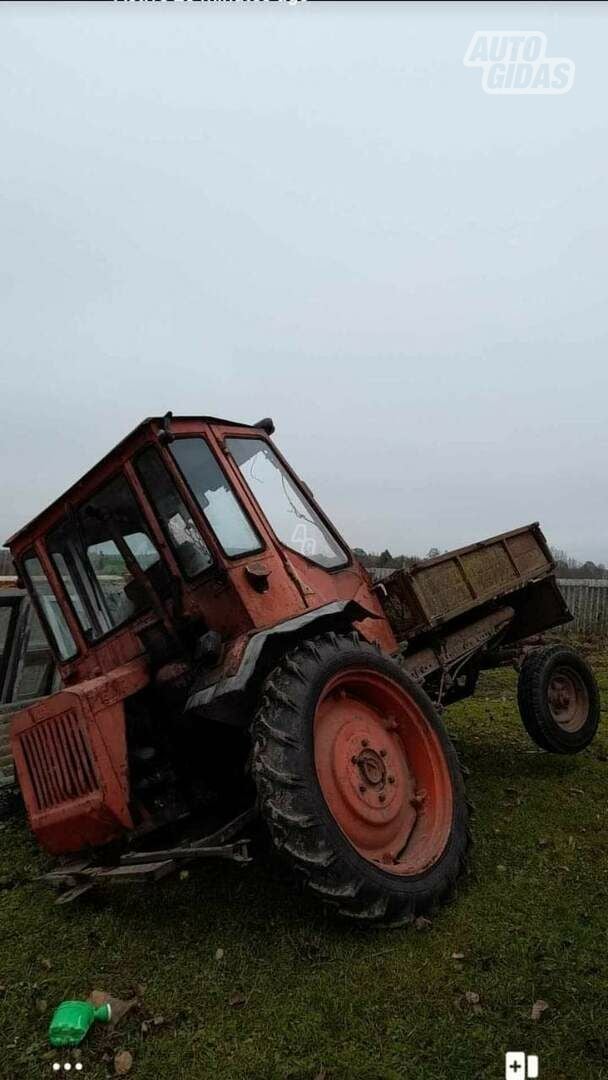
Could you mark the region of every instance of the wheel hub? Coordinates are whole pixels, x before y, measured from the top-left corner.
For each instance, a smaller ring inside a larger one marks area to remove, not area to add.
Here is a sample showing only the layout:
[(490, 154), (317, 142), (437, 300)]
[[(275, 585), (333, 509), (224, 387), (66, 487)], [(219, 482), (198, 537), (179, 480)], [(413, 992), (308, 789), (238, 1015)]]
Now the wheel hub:
[[(350, 841), (363, 856), (396, 874), (406, 873), (432, 859), (445, 843), (451, 817), (451, 790), (443, 782), (444, 764), (437, 756), (433, 736), (417, 707), (411, 701), (409, 716), (400, 700), (402, 689), (370, 673), (340, 676), (327, 689), (317, 708), (315, 723), (315, 762), (322, 790), (334, 817)], [(438, 798), (427, 800), (427, 788), (430, 784)], [(401, 704), (401, 716), (395, 706)]]
[(550, 683), (549, 696), (551, 707), (554, 712), (563, 712), (569, 708), (571, 704), (573, 696), (573, 689), (570, 681), (561, 676), (555, 676)]
[(409, 807), (411, 783), (406, 762), (395, 741), (395, 737), (360, 704), (356, 712), (346, 716), (335, 733), (332, 749), (332, 778), (339, 796), (357, 818), (357, 829), (365, 828), (365, 823), (375, 826), (391, 821), (395, 816), (403, 816), (404, 809)]
[(360, 772), (362, 781), (368, 786), (384, 788), (387, 772), (384, 760), (386, 756), (386, 750), (379, 752), (372, 748), (366, 748), (354, 759)]
[(556, 670), (551, 677), (547, 690), (547, 699), (551, 713), (556, 723), (566, 731), (575, 732), (579, 730), (585, 722), (588, 714), (589, 700), (586, 689), (582, 681), (575, 671), (566, 668)]

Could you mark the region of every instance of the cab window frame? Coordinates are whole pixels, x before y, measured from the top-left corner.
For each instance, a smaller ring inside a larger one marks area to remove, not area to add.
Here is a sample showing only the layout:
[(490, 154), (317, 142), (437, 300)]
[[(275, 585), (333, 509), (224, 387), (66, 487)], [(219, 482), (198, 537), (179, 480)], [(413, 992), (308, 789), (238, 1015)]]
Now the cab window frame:
[[(268, 545), (266, 539), (262, 534), (258, 523), (244, 501), (238, 483), (226, 468), (226, 463), (222, 461), (206, 435), (200, 432), (184, 432), (174, 435), (168, 447), (170, 460), (172, 464), (183, 483), (194, 508), (212, 537), (223, 558), (233, 563), (258, 555), (268, 550)], [(190, 441), (199, 440), (204, 444), (225, 480), (227, 486), (255, 537), (259, 540), (259, 545), (239, 554), (233, 555), (227, 553), (219, 537), (207, 517), (186, 475), (177, 459), (171, 452), (171, 446), (180, 441)]]
[[(188, 583), (197, 581), (217, 572), (218, 561), (212, 546), (208, 545), (205, 529), (207, 529), (215, 541), (219, 543), (207, 521), (178, 464), (172, 456), (166, 454), (162, 445), (157, 441), (152, 441), (139, 448), (130, 461), (152, 516), (162, 534), (181, 577)], [(151, 450), (156, 454), (180, 500), (191, 514), (193, 522), (203, 542), (208, 549), (211, 560), (210, 564), (194, 574), (188, 574), (181, 564), (177, 554), (174, 541), (170, 533), (166, 522), (156, 508), (154, 497), (138, 466), (139, 460)], [(185, 499), (180, 489), (177, 478), (181, 480), (185, 487)], [(200, 528), (197, 516), (202, 518), (204, 528)], [(172, 465), (177, 473), (177, 477), (173, 474)]]
[(0, 609), (8, 610), (9, 612), (4, 640), (0, 644), (2, 648), (0, 655), (0, 705), (12, 700), (13, 685), (16, 680), (16, 672), (10, 669), (12, 665), (15, 634), (24, 603), (26, 599), (25, 594), (17, 595), (11, 590), (1, 590), (0, 595)]
[[(19, 575), (28, 585), (27, 591), (45, 634), (50, 648), (57, 665), (72, 664), (82, 653), (78, 638), (74, 634), (64, 611), (63, 603), (67, 604), (76, 621), (80, 636), (84, 638), (80, 622), (74, 610), (61, 578), (57, 575), (60, 587), (60, 595), (55, 590), (47, 570), (36, 547), (33, 543), (19, 558), (16, 562)], [(74, 651), (69, 655), (64, 657), (61, 652), (60, 645), (49, 621), (26, 565), (32, 559), (36, 559), (40, 565), (51, 592), (60, 610), (74, 644)], [(44, 556), (49, 562), (56, 575), (55, 566), (46, 549), (43, 535), (42, 542), (44, 550)]]
[[(286, 548), (306, 561), (310, 566), (329, 574), (339, 573), (353, 566), (354, 561), (351, 549), (322, 509), (308, 486), (298, 476), (271, 440), (266, 438), (260, 431), (238, 432), (224, 432), (222, 440), (224, 451), (230, 459), (250, 494), (270, 534), (277, 546)], [(344, 562), (332, 567), (325, 567), (302, 552), (282, 541), (274, 529), (262, 506), (257, 500), (254, 493), (249, 487), (228, 444), (233, 439), (263, 442), (268, 446), (302, 498), (310, 504), (325, 528), (345, 557)]]
[[(111, 635), (124, 633), (136, 621), (144, 616), (153, 609), (149, 601), (140, 609), (136, 610), (123, 621), (93, 638), (89, 638), (83, 626), (50, 550), (47, 546), (47, 538), (68, 518), (64, 513), (41, 537), (45, 555), (58, 578), (61, 589), (61, 594), (75, 620), (87, 650), (94, 649), (105, 642)], [(147, 519), (148, 505), (144, 506), (122, 463), (119, 467), (75, 504), (70, 507), (75, 513), (98, 496), (101, 491), (120, 478), (124, 480), (139, 509), (144, 523), (149, 531), (149, 537), (159, 555), (159, 561), (171, 574), (171, 568), (166, 560)], [(83, 652), (80, 648), (68, 661), (59, 660), (60, 663), (70, 663)], [(96, 574), (88, 556), (85, 552), (85, 557), (90, 566), (90, 572), (96, 581)]]

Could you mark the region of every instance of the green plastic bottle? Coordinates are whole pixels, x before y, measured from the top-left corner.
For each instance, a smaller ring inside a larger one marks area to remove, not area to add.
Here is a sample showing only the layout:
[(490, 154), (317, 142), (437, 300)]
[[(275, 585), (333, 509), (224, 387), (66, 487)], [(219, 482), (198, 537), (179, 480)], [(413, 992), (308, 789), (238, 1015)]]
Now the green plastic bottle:
[(49, 1028), (49, 1037), (51, 1045), (58, 1047), (67, 1046), (76, 1046), (82, 1041), (95, 1021), (107, 1023), (111, 1018), (111, 1007), (108, 1003), (95, 1007), (90, 1002), (76, 1001), (64, 1001), (58, 1006), (53, 1015)]

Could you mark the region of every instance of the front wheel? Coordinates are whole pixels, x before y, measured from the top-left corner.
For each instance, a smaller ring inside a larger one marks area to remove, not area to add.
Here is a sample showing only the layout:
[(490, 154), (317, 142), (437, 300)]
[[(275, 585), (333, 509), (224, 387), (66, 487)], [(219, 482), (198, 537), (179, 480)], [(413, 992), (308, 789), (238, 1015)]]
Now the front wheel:
[(456, 753), (430, 700), (395, 662), (355, 635), (328, 634), (297, 646), (268, 677), (254, 725), (254, 770), (262, 811), (274, 843), (315, 894), (343, 914), (371, 923), (397, 923), (409, 921), (447, 898), (465, 865), (469, 843), (468, 813), (463, 780)]
[(531, 738), (544, 750), (562, 754), (575, 754), (587, 747), (595, 736), (600, 718), (599, 690), (591, 668), (575, 650), (567, 646), (552, 645), (533, 651), (526, 657), (519, 673), (518, 688), (518, 705), (523, 724)]

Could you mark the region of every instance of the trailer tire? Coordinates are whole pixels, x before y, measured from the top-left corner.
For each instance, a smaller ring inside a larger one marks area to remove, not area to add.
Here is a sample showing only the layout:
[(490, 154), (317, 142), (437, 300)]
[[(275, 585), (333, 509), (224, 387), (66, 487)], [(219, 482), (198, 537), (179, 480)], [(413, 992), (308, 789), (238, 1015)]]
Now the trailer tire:
[(520, 670), (518, 684), (518, 707), (525, 729), (536, 744), (544, 751), (562, 754), (574, 754), (580, 752), (590, 744), (596, 733), (600, 717), (599, 689), (591, 668), (575, 650), (567, 646), (551, 645), (534, 651), (527, 656)]
[(461, 768), (455, 750), (430, 699), (398, 664), (354, 633), (346, 636), (330, 633), (297, 645), (267, 678), (253, 728), (253, 768), (261, 811), (273, 842), (306, 887), (325, 904), (363, 924), (404, 925), (448, 899), (465, 867), (470, 843), (469, 814)]

